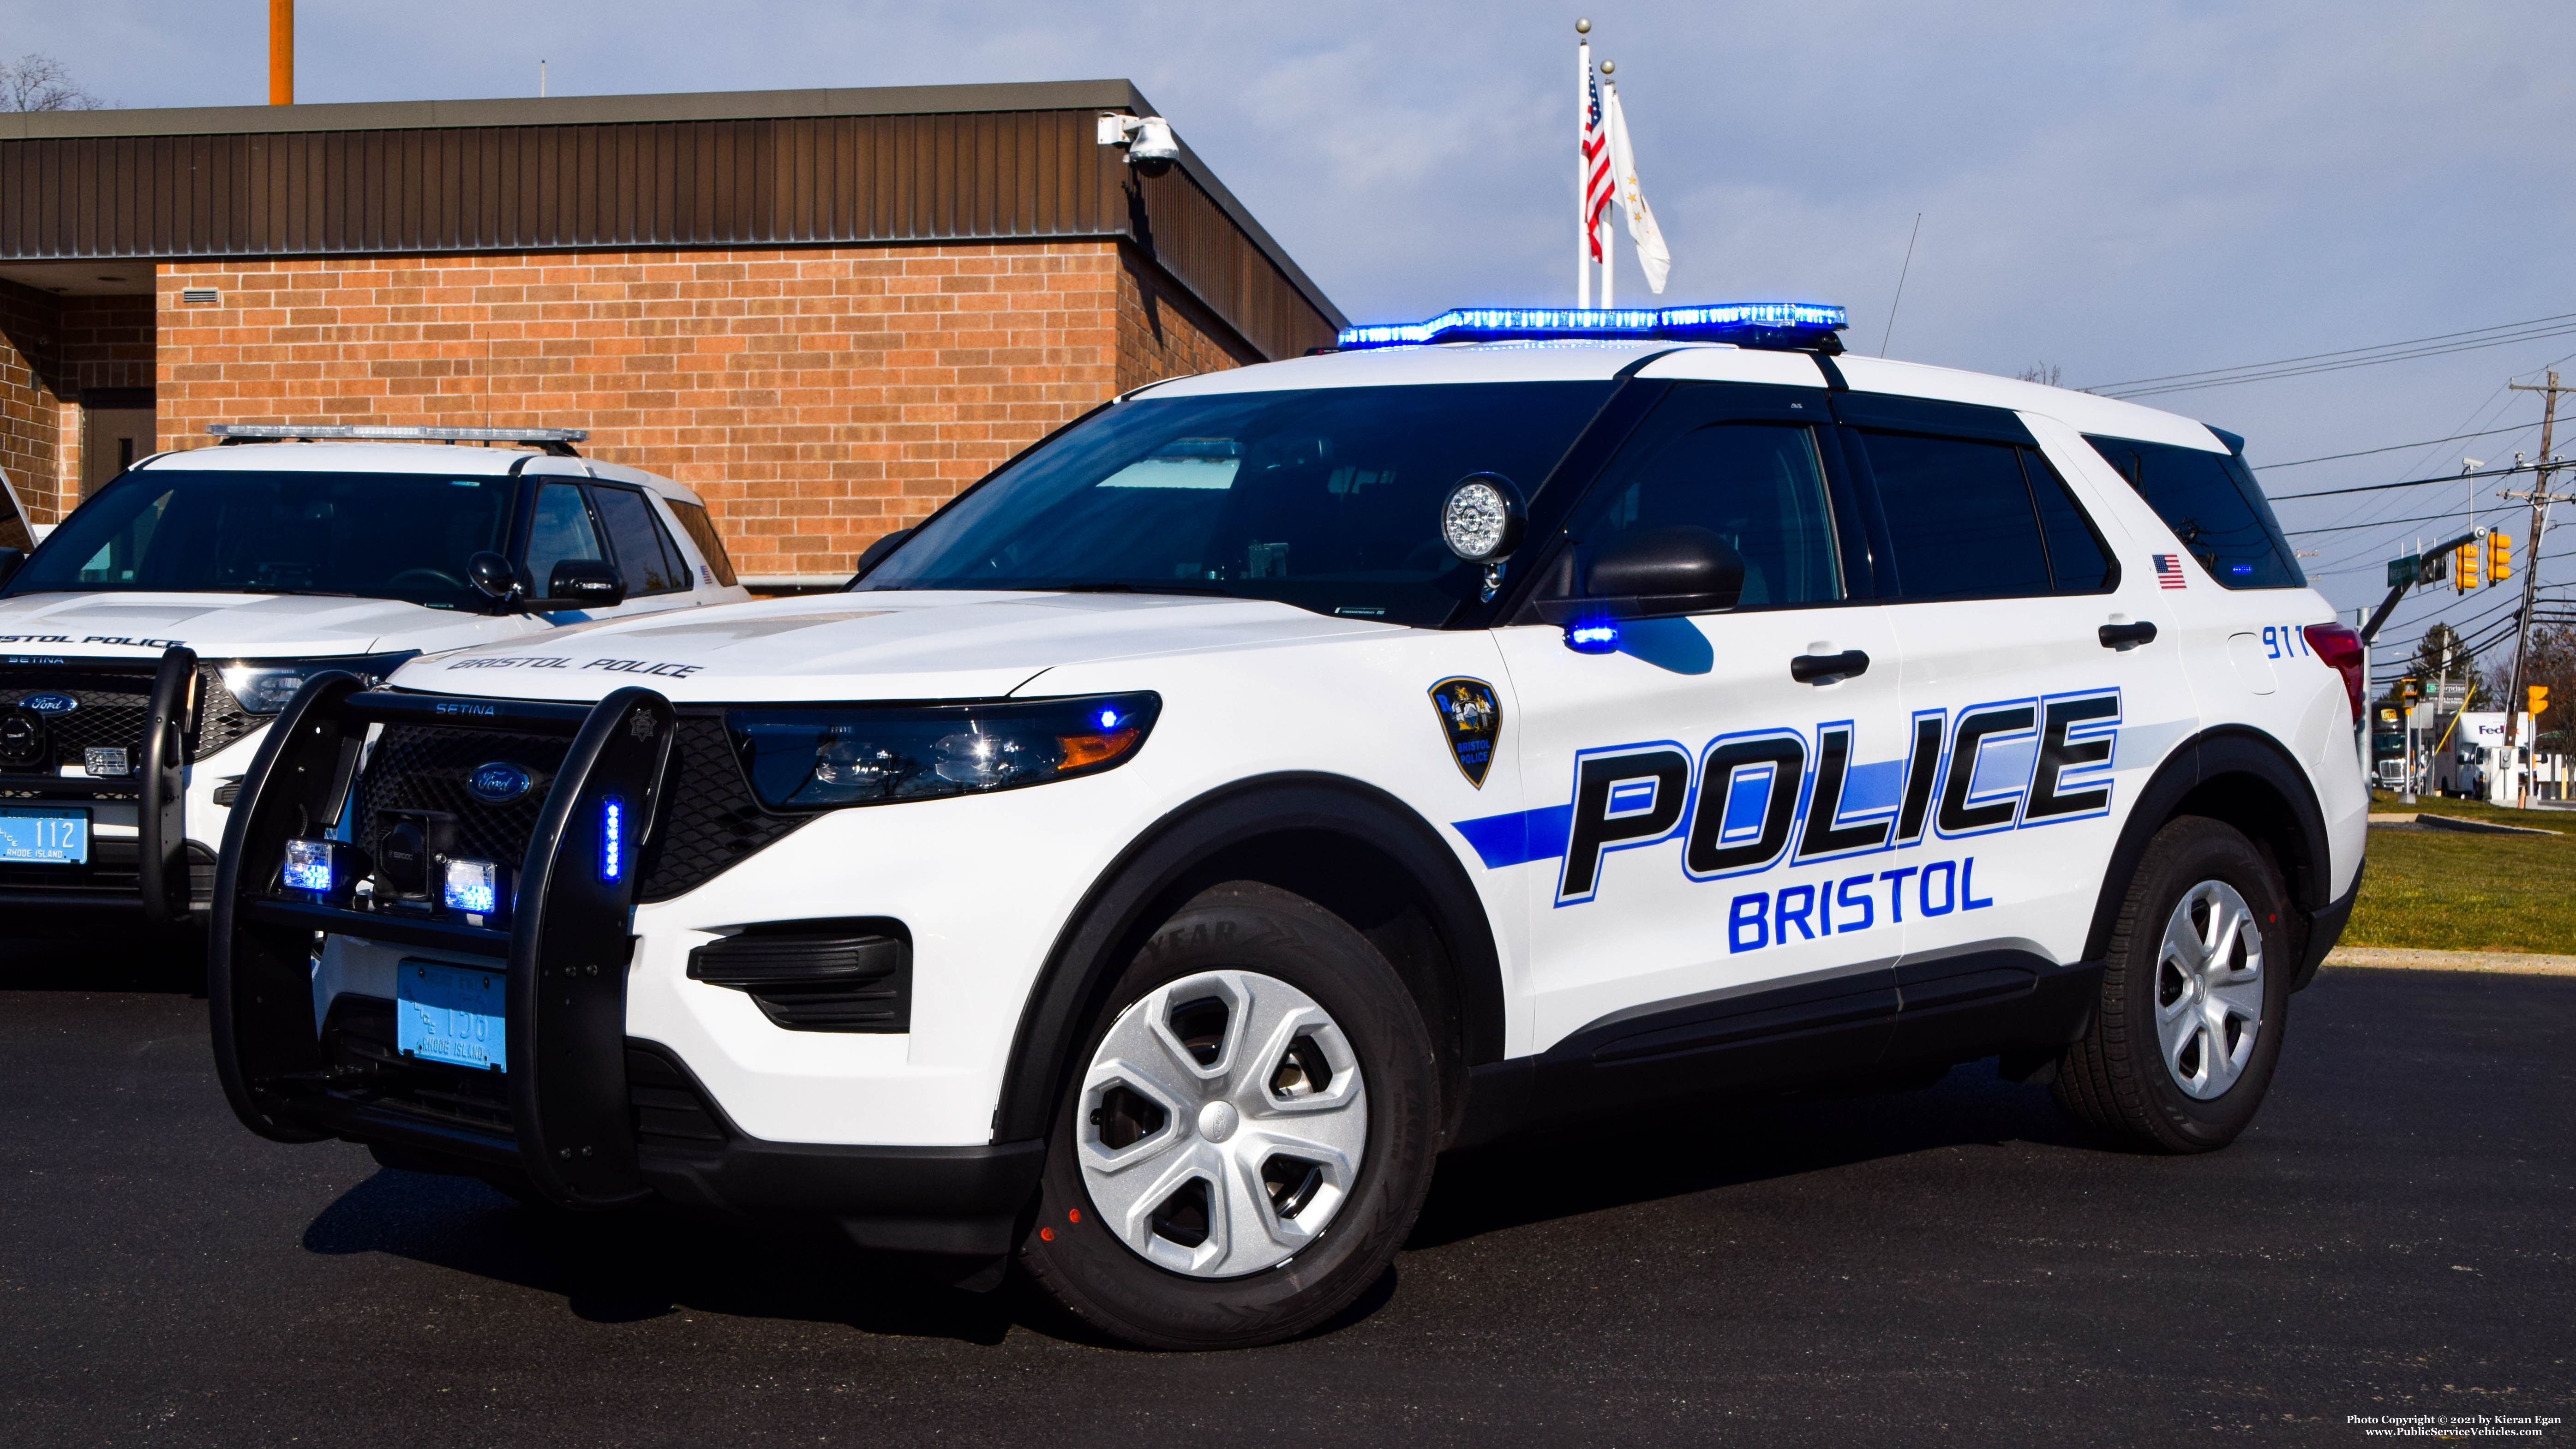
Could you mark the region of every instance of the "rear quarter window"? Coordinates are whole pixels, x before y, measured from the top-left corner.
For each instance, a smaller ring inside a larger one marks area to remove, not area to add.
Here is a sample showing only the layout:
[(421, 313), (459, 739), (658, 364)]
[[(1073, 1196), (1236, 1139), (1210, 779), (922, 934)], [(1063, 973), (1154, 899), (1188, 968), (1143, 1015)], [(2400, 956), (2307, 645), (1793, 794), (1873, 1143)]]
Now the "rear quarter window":
[(704, 505), (665, 498), (665, 502), (704, 560), (718, 586), (731, 587), (737, 583), (736, 573)]
[(2114, 437), (2087, 435), (2086, 441), (2130, 483), (2216, 583), (2229, 589), (2300, 588), (2306, 583), (2268, 502), (2240, 455)]

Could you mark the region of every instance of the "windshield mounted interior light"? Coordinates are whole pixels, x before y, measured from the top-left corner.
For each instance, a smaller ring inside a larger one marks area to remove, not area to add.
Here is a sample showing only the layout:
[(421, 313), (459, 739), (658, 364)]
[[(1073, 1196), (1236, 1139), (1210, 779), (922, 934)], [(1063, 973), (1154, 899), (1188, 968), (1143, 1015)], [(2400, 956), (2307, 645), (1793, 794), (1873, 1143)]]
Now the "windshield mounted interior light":
[(1159, 695), (1139, 693), (1081, 698), (995, 701), (975, 704), (783, 706), (729, 711), (727, 724), (761, 801), (774, 809), (825, 809), (951, 796), (1045, 783), (1110, 769), (1133, 757), (1159, 714)]
[(1336, 344), (1343, 351), (1450, 342), (1537, 340), (1645, 340), (1719, 342), (1760, 349), (1811, 349), (1832, 353), (1842, 351), (1838, 333), (1849, 325), (1846, 310), (1838, 306), (1795, 302), (1762, 302), (1649, 309), (1454, 309), (1421, 323), (1357, 326), (1342, 330)]

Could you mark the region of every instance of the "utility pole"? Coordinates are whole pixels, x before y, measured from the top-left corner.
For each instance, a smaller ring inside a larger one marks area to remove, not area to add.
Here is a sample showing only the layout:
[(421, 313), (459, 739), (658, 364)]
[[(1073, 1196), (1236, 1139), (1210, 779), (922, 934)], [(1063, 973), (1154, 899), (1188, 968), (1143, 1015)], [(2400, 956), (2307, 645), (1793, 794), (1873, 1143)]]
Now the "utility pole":
[[(2537, 572), (2549, 503), (2570, 500), (2554, 497), (2548, 490), (2554, 463), (2554, 415), (2559, 396), (2576, 388), (2562, 388), (2557, 370), (2547, 371), (2545, 385), (2507, 384), (2511, 390), (2539, 392), (2544, 395), (2544, 414), (2535, 483), (2527, 493), (2509, 490), (2500, 495), (2509, 499), (2529, 498), (2532, 510), (2511, 683), (2506, 699), (2504, 743), (2508, 751), (2519, 750), (2519, 726), (2525, 700), (2524, 680), (2536, 595)], [(2535, 763), (2537, 736), (2535, 725), (2533, 750), (2524, 755), (2516, 796), (2517, 809), (2527, 807), (2530, 775)]]

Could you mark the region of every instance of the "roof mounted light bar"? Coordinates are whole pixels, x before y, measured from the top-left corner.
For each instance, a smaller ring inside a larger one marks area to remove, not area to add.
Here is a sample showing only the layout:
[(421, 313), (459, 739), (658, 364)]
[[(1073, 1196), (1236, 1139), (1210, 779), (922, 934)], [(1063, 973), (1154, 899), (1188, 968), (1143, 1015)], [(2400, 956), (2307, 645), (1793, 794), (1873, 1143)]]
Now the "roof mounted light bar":
[(587, 430), (575, 428), (320, 424), (215, 424), (208, 425), (206, 432), (221, 439), (224, 445), (282, 441), (391, 441), (513, 443), (531, 445), (557, 456), (579, 456), (573, 445), (587, 440)]
[(1804, 349), (1838, 355), (1843, 349), (1837, 333), (1849, 325), (1846, 310), (1838, 306), (1790, 302), (1764, 302), (1647, 309), (1454, 309), (1422, 323), (1361, 326), (1344, 329), (1337, 338), (1341, 351), (1438, 343), (1516, 340), (1648, 340), (1722, 342), (1742, 347), (1777, 350)]

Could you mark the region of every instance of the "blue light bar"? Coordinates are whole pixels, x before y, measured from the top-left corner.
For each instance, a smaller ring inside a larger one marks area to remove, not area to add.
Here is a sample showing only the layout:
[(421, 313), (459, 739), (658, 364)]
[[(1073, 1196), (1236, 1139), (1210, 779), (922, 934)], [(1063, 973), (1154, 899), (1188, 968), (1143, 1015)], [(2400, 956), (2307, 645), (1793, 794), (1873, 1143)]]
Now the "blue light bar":
[(625, 862), (625, 838), (622, 802), (612, 797), (605, 800), (602, 807), (600, 876), (603, 882), (615, 883), (622, 878)]
[(1448, 342), (1519, 340), (1648, 340), (1721, 342), (1749, 348), (1841, 350), (1836, 334), (1849, 325), (1845, 308), (1787, 301), (1644, 309), (1454, 309), (1422, 323), (1361, 326), (1342, 330), (1336, 343), (1342, 351)]

